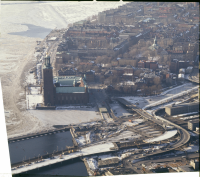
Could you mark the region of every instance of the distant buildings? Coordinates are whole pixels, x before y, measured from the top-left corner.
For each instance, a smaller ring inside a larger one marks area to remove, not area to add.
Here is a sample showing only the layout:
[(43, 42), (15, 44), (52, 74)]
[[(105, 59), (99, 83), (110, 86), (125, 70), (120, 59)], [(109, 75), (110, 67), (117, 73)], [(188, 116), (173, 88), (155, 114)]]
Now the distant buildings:
[(150, 60), (144, 61), (145, 60), (140, 60), (138, 63), (138, 68), (148, 68), (154, 70), (156, 70), (158, 67), (158, 62), (156, 61), (151, 60), (150, 62)]
[(193, 131), (196, 130), (196, 127), (199, 127), (199, 119), (197, 120), (192, 120), (188, 121), (188, 129)]
[(173, 59), (170, 63), (170, 71), (173, 73), (179, 73), (177, 72), (181, 69), (186, 69), (189, 65), (189, 61), (178, 61), (177, 59)]
[(193, 112), (199, 112), (199, 103), (188, 103), (190, 104), (175, 105), (169, 106), (165, 108), (165, 112), (169, 115), (172, 116), (177, 114), (181, 114)]
[(58, 75), (61, 76), (70, 76), (74, 75), (75, 77), (76, 73), (72, 68), (64, 67), (62, 68), (58, 71)]

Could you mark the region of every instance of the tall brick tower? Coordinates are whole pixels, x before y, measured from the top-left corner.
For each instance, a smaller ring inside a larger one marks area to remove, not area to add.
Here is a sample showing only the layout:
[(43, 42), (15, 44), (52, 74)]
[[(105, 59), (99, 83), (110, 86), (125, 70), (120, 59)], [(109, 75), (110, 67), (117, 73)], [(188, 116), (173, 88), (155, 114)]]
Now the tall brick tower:
[(45, 59), (45, 63), (43, 67), (43, 83), (44, 93), (43, 91), (44, 105), (47, 106), (53, 106), (55, 105), (54, 98), (54, 94), (53, 77), (52, 69), (50, 62), (50, 56), (46, 56)]

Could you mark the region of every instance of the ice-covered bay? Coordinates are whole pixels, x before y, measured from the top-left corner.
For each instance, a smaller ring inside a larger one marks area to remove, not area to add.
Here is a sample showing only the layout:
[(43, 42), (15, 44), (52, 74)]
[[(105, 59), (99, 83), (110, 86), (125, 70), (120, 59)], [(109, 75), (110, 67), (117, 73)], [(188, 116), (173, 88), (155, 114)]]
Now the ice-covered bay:
[[(1, 17), (0, 58), (0, 74), (4, 100), (4, 109), (13, 112), (13, 116), (9, 119), (15, 118), (16, 123), (19, 123), (18, 127), (9, 125), (8, 129), (8, 136), (16, 136), (22, 134), (22, 129), (24, 128), (26, 132), (36, 131), (41, 128), (41, 119), (34, 117), (28, 111), (20, 112), (16, 106), (17, 103), (13, 100), (19, 100), (18, 95), (25, 91), (21, 84), (26, 80), (24, 75), (28, 72), (29, 69), (33, 67), (35, 60), (34, 52), (37, 45), (36, 41), (40, 41), (53, 29), (67, 28), (68, 24), (82, 20), (93, 15), (97, 15), (100, 12), (112, 8), (117, 8), (119, 5), (126, 4), (122, 2), (74, 2), (70, 1), (66, 2), (59, 2), (23, 1), (5, 1), (1, 3)], [(88, 121), (96, 117), (95, 111), (90, 111), (89, 112), (84, 111), (86, 119), (83, 122)], [(72, 119), (71, 116), (68, 120), (61, 118), (60, 119), (64, 124), (68, 124)], [(81, 117), (77, 114), (72, 116), (73, 117)], [(35, 98), (29, 98), (32, 100), (38, 102)], [(57, 121), (52, 123), (57, 125)]]
[(17, 70), (20, 63), (29, 52), (33, 50), (36, 44), (36, 40), (43, 38), (53, 29), (67, 28), (68, 24), (76, 22), (98, 14), (99, 12), (113, 8), (115, 8), (126, 3), (122, 2), (74, 2), (70, 1), (58, 2), (15, 2), (1, 2), (1, 34), (0, 43), (4, 46), (0, 48), (0, 69), (1, 67), (0, 75), (3, 75), (13, 69)]

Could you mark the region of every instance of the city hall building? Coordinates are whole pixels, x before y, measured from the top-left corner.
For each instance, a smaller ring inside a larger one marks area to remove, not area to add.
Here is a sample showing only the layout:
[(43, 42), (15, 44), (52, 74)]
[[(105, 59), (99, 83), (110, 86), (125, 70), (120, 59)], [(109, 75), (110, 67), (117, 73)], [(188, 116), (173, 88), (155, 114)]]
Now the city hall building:
[(44, 106), (51, 106), (69, 104), (87, 104), (89, 101), (89, 97), (88, 88), (86, 82), (86, 78), (79, 77), (73, 76), (61, 76), (53, 77), (52, 67), (50, 63), (50, 58), (48, 55), (45, 59), (45, 62), (43, 68), (43, 90)]

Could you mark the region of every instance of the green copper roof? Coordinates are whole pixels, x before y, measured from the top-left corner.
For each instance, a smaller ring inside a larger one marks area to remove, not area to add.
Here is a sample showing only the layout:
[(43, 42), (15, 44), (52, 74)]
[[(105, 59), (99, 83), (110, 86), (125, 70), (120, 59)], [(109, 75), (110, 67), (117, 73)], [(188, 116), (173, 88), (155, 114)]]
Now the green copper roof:
[(53, 69), (50, 62), (50, 56), (47, 56), (43, 59), (45, 59), (44, 62), (43, 69)]
[[(63, 86), (73, 86), (75, 80), (76, 84), (77, 83), (81, 81), (82, 77), (70, 76), (57, 76), (59, 77), (54, 77), (54, 83), (60, 83), (62, 87)], [(83, 78), (84, 85), (87, 86), (87, 85), (84, 79)]]
[(85, 87), (56, 87), (56, 93), (85, 93)]

